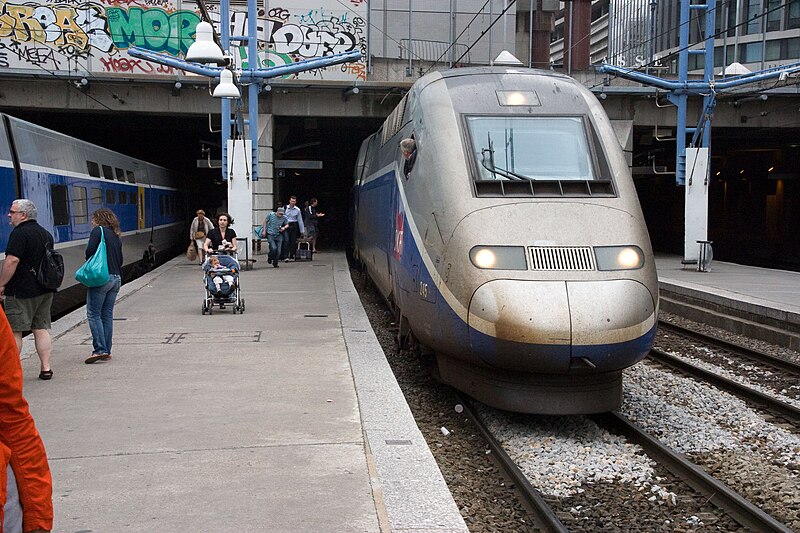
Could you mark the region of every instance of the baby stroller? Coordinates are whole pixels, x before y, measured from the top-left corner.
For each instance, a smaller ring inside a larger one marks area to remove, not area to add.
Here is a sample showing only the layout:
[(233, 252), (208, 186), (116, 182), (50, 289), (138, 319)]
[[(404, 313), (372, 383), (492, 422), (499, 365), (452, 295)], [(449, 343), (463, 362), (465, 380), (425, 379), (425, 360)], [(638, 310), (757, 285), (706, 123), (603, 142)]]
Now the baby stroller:
[[(219, 309), (225, 309), (226, 305), (232, 305), (234, 314), (245, 312), (245, 301), (241, 296), (241, 290), (239, 280), (240, 265), (233, 255), (213, 255), (219, 259), (220, 263), (218, 269), (212, 270), (208, 258), (203, 265), (204, 275), (205, 298), (202, 307), (202, 314), (213, 314), (213, 308), (216, 304)], [(232, 281), (222, 281), (218, 289), (214, 281), (217, 276), (224, 278), (228, 276), (232, 277)]]

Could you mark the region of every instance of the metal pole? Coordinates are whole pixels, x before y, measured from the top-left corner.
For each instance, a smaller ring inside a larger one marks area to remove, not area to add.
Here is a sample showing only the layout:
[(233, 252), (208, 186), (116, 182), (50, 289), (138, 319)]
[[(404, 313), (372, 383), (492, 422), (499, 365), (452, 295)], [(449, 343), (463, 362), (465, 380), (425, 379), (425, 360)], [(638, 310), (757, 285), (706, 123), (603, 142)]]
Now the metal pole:
[(449, 39), (448, 56), (449, 54), (448, 63), (448, 67), (452, 68), (453, 64), (454, 32), (454, 21), (453, 4), (454, 0), (449, 0)]
[(488, 42), (488, 54), (489, 64), (493, 66), (492, 43), (492, 30), (493, 8), (493, 1), (489, 0), (488, 5), (489, 3), (489, 19)]
[(760, 10), (762, 15), (761, 19), (762, 31), (762, 40), (761, 55), (760, 70), (765, 70), (765, 62), (766, 40), (766, 23), (767, 19), (766, 10), (766, 0), (761, 0), (760, 6)]
[(723, 41), (723, 47), (722, 70), (722, 77), (725, 78), (725, 72), (727, 65), (727, 42), (728, 24), (730, 7), (729, 2), (725, 2), (725, 10), (723, 14), (724, 20), (721, 25), (722, 29)]
[(567, 75), (571, 75), (571, 67), (572, 59), (571, 55), (573, 27), (573, 2), (569, 2), (569, 22), (570, 20), (568, 31), (569, 43), (569, 48), (564, 51), (568, 54)]
[[(259, 134), (258, 121), (258, 115), (259, 109), (258, 102), (258, 98), (260, 91), (260, 83), (256, 82), (251, 82), (248, 88), (248, 106), (249, 130), (251, 142), (251, 180), (254, 181), (258, 180), (258, 165), (259, 161), (258, 152), (258, 138)], [(257, 51), (257, 0), (248, 0), (248, 61), (250, 69), (259, 69), (261, 66)]]
[(366, 45), (367, 59), (367, 74), (372, 74), (371, 48), (371, 26), (372, 28), (371, 19), (371, 4), (370, 0), (367, 0), (367, 14), (366, 23), (367, 21), (366, 35), (367, 47)]
[(739, 40), (741, 32), (741, 27), (739, 21), (743, 19), (742, 14), (742, 10), (743, 0), (737, 0), (736, 9), (735, 24), (734, 47), (734, 62), (739, 62)]
[[(685, 185), (687, 117), (687, 94), (683, 92), (678, 94), (673, 94), (670, 100), (677, 106), (676, 161), (676, 184)], [(679, 30), (679, 45), (678, 80), (680, 84), (685, 84), (688, 78), (688, 60), (689, 54), (688, 50), (690, 9), (690, 0), (681, 0)]]
[(648, 66), (646, 72), (650, 72), (652, 63), (654, 62), (656, 45), (655, 41), (656, 37), (657, 29), (656, 21), (657, 17), (657, 0), (650, 0), (649, 7), (650, 5), (650, 22), (648, 32), (648, 41), (649, 45), (648, 50)]
[(412, 56), (411, 52), (412, 46), (412, 0), (408, 0), (408, 8), (409, 12), (408, 17), (408, 23), (409, 27), (408, 32), (408, 45), (407, 49), (408, 59), (407, 76), (412, 76), (413, 74)]
[(528, 67), (532, 69), (533, 42), (533, 28), (534, 6), (534, 0), (530, 0), (530, 6), (529, 29), (529, 61)]
[[(231, 136), (231, 126), (230, 122), (231, 108), (231, 100), (223, 98), (221, 104), (221, 112), (222, 116), (221, 125), (222, 149), (222, 177), (224, 181), (228, 179), (227, 173), (228, 167), (227, 141)], [(220, 0), (220, 37), (223, 54), (229, 54), (230, 46), (230, 13), (229, 0)]]
[[(706, 6), (705, 50), (704, 81), (710, 84), (714, 82), (714, 42), (716, 11), (716, 0), (706, 0)], [(711, 119), (710, 118), (705, 122), (703, 130), (702, 147), (710, 148)], [(712, 92), (704, 96), (704, 110), (715, 104), (715, 96)]]

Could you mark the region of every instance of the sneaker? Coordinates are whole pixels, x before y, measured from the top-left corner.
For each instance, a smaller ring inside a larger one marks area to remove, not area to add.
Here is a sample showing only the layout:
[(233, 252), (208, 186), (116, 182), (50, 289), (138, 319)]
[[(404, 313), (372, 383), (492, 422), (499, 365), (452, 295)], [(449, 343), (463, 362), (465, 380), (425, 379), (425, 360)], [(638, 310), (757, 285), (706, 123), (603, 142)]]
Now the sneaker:
[(285, 264), (286, 263), (290, 262), (291, 259), (289, 258), (285, 258), (287, 259), (284, 259)]
[(93, 354), (85, 360), (85, 364), (93, 364), (100, 361), (106, 361), (111, 360), (112, 356), (109, 354)]

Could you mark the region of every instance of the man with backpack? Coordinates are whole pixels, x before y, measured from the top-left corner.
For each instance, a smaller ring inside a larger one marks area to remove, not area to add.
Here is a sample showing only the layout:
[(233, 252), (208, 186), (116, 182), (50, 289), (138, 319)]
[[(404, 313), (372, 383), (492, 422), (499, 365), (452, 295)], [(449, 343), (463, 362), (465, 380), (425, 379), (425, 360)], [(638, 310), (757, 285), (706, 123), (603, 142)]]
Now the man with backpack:
[(29, 330), (33, 332), (35, 347), (41, 363), (39, 379), (48, 380), (54, 376), (50, 366), (51, 340), (49, 331), (51, 324), (51, 311), (54, 289), (44, 287), (37, 278), (38, 271), (47, 252), (48, 247), (52, 249), (54, 241), (52, 235), (37, 222), (37, 210), (32, 201), (25, 199), (18, 199), (13, 202), (8, 213), (11, 223), (14, 228), (9, 236), (5, 259), (0, 272), (0, 297), (5, 299), (5, 313), (11, 326), (19, 354), (22, 347), (22, 332)]

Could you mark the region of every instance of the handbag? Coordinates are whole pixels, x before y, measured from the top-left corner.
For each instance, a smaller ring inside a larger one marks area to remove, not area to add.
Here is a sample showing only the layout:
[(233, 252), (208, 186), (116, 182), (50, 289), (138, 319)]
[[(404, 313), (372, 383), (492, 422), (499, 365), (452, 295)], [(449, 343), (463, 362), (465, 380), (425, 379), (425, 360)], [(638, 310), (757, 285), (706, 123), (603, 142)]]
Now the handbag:
[[(198, 224), (198, 230), (195, 232), (194, 237), (196, 239), (202, 239), (206, 237), (206, 233), (205, 230), (206, 228), (205, 221), (200, 221)], [(199, 228), (203, 228), (202, 230)]]
[(188, 247), (187, 250), (187, 259), (190, 261), (196, 261), (197, 257), (197, 250), (194, 242), (191, 242)]
[(254, 228), (254, 233), (255, 237), (259, 239), (263, 239), (263, 226), (258, 226)]
[(101, 241), (96, 251), (75, 273), (75, 279), (88, 287), (99, 287), (109, 282), (109, 275), (107, 253), (103, 229), (101, 225)]

